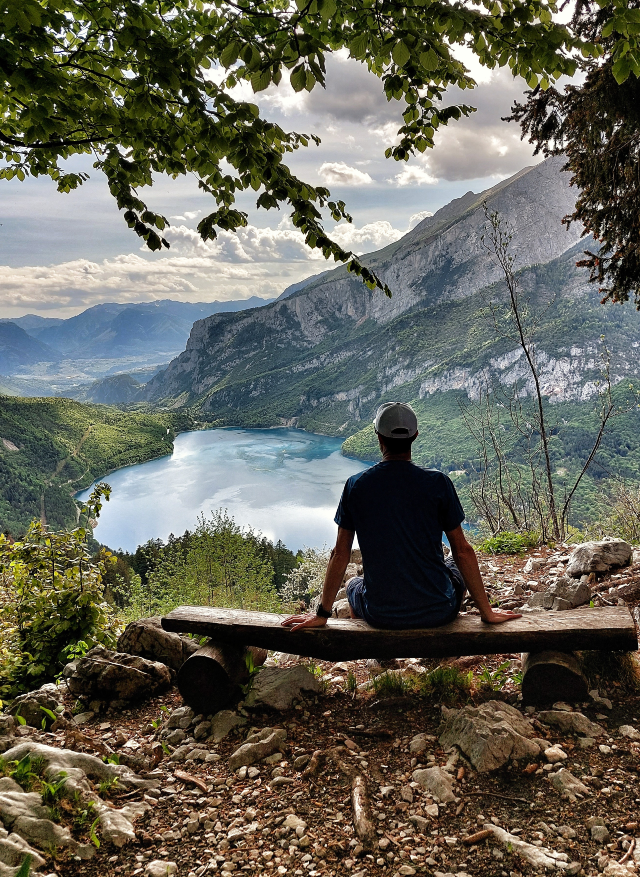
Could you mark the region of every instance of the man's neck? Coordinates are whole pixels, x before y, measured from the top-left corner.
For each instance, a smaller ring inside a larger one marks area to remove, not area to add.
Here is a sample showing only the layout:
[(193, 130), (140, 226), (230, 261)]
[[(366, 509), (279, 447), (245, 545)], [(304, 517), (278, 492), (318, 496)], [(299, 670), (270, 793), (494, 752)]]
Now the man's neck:
[(385, 450), (383, 453), (383, 462), (402, 461), (411, 462), (411, 452), (406, 453), (402, 454), (392, 454)]

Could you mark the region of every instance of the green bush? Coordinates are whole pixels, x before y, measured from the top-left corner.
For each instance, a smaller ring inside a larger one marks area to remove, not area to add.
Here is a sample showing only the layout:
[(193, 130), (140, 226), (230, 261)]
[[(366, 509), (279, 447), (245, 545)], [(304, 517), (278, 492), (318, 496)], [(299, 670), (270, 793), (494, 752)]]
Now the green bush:
[(502, 531), (492, 536), (487, 538), (478, 543), (476, 546), (482, 552), (495, 555), (500, 554), (521, 554), (528, 548), (535, 547), (538, 543), (538, 534), (529, 532), (525, 533), (517, 533), (509, 531)]
[[(97, 563), (92, 560), (87, 548), (88, 530), (81, 526), (70, 532), (50, 532), (38, 521), (33, 521), (22, 541), (14, 542), (0, 534), (0, 695), (12, 697), (25, 690), (30, 690), (56, 677), (68, 659), (69, 651), (75, 649), (80, 641), (89, 649), (97, 644), (111, 646), (115, 643), (116, 621), (103, 596), (102, 577), (108, 557)], [(92, 520), (99, 516), (103, 498), (108, 500), (110, 491), (109, 485), (99, 484), (93, 492), (83, 512)]]

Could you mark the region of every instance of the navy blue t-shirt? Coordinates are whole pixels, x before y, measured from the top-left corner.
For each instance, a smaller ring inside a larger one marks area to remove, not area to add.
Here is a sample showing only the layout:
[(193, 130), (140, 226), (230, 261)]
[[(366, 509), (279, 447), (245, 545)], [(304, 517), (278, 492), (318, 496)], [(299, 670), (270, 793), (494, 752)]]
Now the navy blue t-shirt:
[(454, 588), (444, 562), (441, 533), (453, 531), (463, 522), (465, 515), (451, 480), (441, 472), (420, 467), (410, 461), (384, 461), (349, 478), (346, 483), (334, 520), (342, 528), (356, 532), (363, 558), (364, 572), (363, 608), (366, 621), (373, 626), (391, 628), (430, 627), (444, 623), (454, 612), (457, 604)]

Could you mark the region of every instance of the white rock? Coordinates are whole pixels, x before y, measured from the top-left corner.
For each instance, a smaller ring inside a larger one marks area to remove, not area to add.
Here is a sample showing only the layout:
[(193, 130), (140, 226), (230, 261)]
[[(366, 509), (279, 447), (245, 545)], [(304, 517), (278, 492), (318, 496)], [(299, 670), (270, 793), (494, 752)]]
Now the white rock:
[(321, 689), (320, 681), (305, 667), (301, 665), (287, 668), (273, 667), (263, 668), (254, 679), (253, 687), (245, 699), (245, 706), (252, 707), (262, 705), (278, 710), (290, 709), (295, 699), (300, 699), (304, 692), (318, 693)]
[(566, 769), (562, 768), (551, 777), (551, 782), (554, 787), (560, 794), (562, 798), (566, 798), (572, 803), (576, 801), (578, 796), (589, 796), (590, 790)]
[(624, 725), (619, 727), (619, 733), (624, 737), (628, 738), (632, 740), (640, 740), (640, 733), (632, 726), (628, 725)]
[(438, 805), (434, 803), (430, 805), (426, 805), (424, 809), (427, 815), (433, 818), (437, 818), (439, 815), (439, 809)]
[(624, 567), (631, 561), (633, 549), (631, 545), (622, 539), (606, 539), (601, 541), (586, 542), (577, 546), (573, 552), (566, 571), (568, 575), (576, 577), (593, 572), (605, 572), (614, 567)]
[(294, 814), (289, 814), (282, 823), (282, 827), (295, 830), (296, 832), (299, 827), (304, 831), (306, 829), (307, 823), (301, 818)]
[(172, 877), (172, 875), (176, 874), (178, 869), (176, 863), (162, 860), (154, 860), (147, 863), (145, 870), (145, 877)]
[(211, 734), (210, 739), (215, 742), (219, 742), (223, 739), (236, 727), (246, 725), (247, 721), (246, 719), (229, 710), (222, 710), (213, 717), (211, 725)]
[(544, 754), (548, 763), (553, 765), (569, 758), (567, 754), (559, 745), (555, 745), (545, 750)]
[(453, 782), (451, 776), (438, 766), (430, 768), (415, 770), (412, 775), (412, 780), (428, 791), (442, 802), (447, 803), (454, 801), (455, 797), (453, 793)]

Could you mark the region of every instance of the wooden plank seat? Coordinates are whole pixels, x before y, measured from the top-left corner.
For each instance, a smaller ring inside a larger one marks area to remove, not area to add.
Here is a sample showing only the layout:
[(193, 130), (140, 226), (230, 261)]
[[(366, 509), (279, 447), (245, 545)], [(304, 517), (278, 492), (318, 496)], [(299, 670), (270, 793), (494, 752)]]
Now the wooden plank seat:
[(368, 658), (417, 658), (499, 654), (557, 649), (563, 651), (585, 650), (636, 650), (638, 646), (634, 622), (627, 607), (609, 607), (528, 613), (519, 619), (498, 625), (485, 624), (475, 615), (461, 616), (443, 627), (407, 630), (385, 630), (373, 628), (360, 619), (330, 619), (325, 627), (293, 631), (280, 625), (285, 616), (271, 613), (211, 607), (180, 606), (162, 618), (162, 627), (168, 631), (191, 633), (210, 637), (217, 643), (240, 644), (332, 661)]
[(368, 658), (439, 658), (524, 652), (522, 692), (525, 704), (560, 700), (581, 701), (587, 697), (588, 685), (574, 652), (582, 650), (635, 651), (638, 645), (634, 622), (627, 607), (588, 608), (558, 612), (546, 611), (525, 614), (522, 618), (498, 625), (485, 624), (475, 615), (461, 616), (451, 623), (440, 627), (408, 630), (385, 630), (373, 628), (361, 620), (330, 619), (325, 627), (293, 631), (280, 625), (285, 616), (271, 613), (210, 607), (180, 606), (161, 619), (164, 630), (210, 637), (208, 642), (184, 663), (178, 675), (178, 687), (185, 701), (198, 713), (211, 714), (231, 701), (240, 684), (247, 680), (245, 652), (250, 648), (254, 665), (265, 661), (267, 649), (330, 661), (341, 661)]

